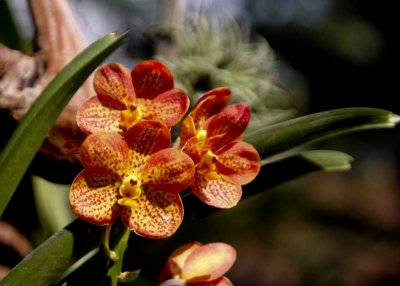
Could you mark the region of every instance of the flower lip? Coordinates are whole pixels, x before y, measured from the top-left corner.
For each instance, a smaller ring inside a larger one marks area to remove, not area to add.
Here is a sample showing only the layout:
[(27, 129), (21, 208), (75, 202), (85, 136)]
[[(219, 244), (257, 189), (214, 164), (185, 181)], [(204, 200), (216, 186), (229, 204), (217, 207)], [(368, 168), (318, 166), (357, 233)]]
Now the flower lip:
[(141, 190), (141, 183), (137, 175), (135, 174), (131, 174), (123, 179), (120, 187), (119, 188), (119, 192), (122, 197), (132, 199), (136, 199), (140, 197), (142, 191)]

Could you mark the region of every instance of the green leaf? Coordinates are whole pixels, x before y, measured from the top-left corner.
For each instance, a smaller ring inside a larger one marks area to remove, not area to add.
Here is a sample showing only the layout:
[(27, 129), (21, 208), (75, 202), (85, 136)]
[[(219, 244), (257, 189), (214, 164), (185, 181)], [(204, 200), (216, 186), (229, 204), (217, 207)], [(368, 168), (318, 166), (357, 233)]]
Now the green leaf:
[(0, 192), (1, 196), (0, 205), (0, 216), (1, 216), (30, 163), (58, 117), (73, 95), (94, 69), (110, 54), (123, 43), (127, 36), (127, 32), (118, 38), (114, 33), (110, 33), (92, 44), (71, 61), (50, 83), (35, 102), (18, 126), (0, 156)]
[(63, 273), (81, 257), (97, 246), (101, 232), (101, 228), (87, 223), (78, 219), (64, 229), (58, 232), (37, 248), (14, 268), (9, 274), (0, 281), (0, 286), (12, 285), (15, 286), (26, 286), (24, 285), (37, 286), (52, 285), (61, 277)]
[(299, 157), (305, 161), (306, 161), (313, 165), (320, 170), (325, 171), (345, 171), (351, 169), (351, 161), (354, 159), (349, 155), (340, 151), (328, 150), (312, 150), (308, 151), (305, 151), (299, 154)]
[(265, 127), (245, 134), (244, 140), (256, 147), (262, 158), (269, 157), (288, 150), (303, 144), (313, 142), (356, 131), (375, 128), (392, 128), (400, 120), (399, 116), (389, 111), (371, 108), (346, 108), (327, 111), (317, 113), (300, 117)]
[(260, 193), (277, 185), (306, 174), (317, 171), (348, 171), (351, 167), (351, 161), (354, 159), (349, 155), (340, 151), (328, 150), (311, 150), (298, 153), (262, 166), (259, 174), (250, 184), (243, 186), (243, 199), (254, 195)]
[(75, 217), (70, 208), (68, 196), (69, 193), (70, 185), (55, 184), (40, 177), (32, 176), (32, 187), (35, 204), (42, 228), (46, 234), (46, 231), (50, 235), (61, 229), (73, 221)]

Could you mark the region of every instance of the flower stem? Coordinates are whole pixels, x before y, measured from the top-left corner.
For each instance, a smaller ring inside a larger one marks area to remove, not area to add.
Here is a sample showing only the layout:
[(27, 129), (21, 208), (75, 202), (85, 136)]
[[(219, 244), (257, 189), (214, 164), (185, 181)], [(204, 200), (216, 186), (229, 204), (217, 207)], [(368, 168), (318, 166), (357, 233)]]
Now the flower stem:
[(110, 249), (109, 244), (110, 233), (112, 226), (112, 224), (108, 224), (103, 231), (102, 238), (102, 242), (107, 255), (111, 261), (116, 261), (119, 259), (118, 254)]
[(121, 236), (119, 236), (115, 245), (113, 253), (114, 252), (117, 256), (118, 258), (114, 263), (109, 269), (107, 275), (110, 281), (110, 285), (112, 286), (116, 286), (118, 285), (119, 277), (121, 273), (124, 255), (126, 249), (131, 231), (130, 229), (124, 227), (122, 231), (121, 232)]

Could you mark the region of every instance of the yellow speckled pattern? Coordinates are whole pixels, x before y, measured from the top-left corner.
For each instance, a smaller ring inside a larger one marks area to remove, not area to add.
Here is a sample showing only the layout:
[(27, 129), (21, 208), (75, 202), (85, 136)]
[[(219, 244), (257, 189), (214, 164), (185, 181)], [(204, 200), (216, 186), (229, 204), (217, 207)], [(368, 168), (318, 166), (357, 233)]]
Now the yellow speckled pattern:
[(130, 71), (125, 67), (121, 64), (114, 63), (108, 64), (101, 67), (97, 70), (94, 77), (93, 84), (95, 90), (100, 99), (103, 103), (112, 107), (115, 109), (127, 109), (135, 103), (135, 92), (130, 75)]
[(128, 144), (130, 149), (138, 153), (145, 155), (151, 154), (163, 149), (169, 148), (171, 144), (171, 140), (169, 128), (164, 124), (162, 122), (150, 120), (144, 120), (135, 125), (128, 130), (125, 134), (125, 138)]
[(178, 194), (173, 192), (165, 192), (157, 190), (144, 189), (141, 196), (137, 201), (139, 205), (137, 208), (128, 208), (124, 207), (121, 214), (121, 218), (125, 225), (139, 235), (151, 238), (165, 238), (170, 236), (177, 230), (183, 219), (183, 207), (182, 202)]
[(129, 173), (133, 173), (138, 174), (145, 164), (149, 159), (150, 155), (144, 155), (135, 151), (131, 150), (129, 152), (129, 162), (130, 169)]
[(82, 144), (81, 151), (81, 160), (86, 169), (92, 172), (103, 174), (114, 174), (120, 177), (125, 173), (129, 162), (129, 148), (122, 136), (117, 133), (109, 133), (103, 132), (89, 135)]
[(174, 82), (172, 74), (166, 66), (159, 62), (154, 60), (147, 60), (140, 63), (132, 70), (131, 75), (132, 80), (135, 90), (137, 98), (145, 98), (152, 99), (158, 95), (173, 88), (174, 86)]
[(142, 183), (167, 191), (180, 192), (192, 184), (195, 169), (193, 161), (188, 155), (176, 149), (167, 148), (157, 152), (151, 155), (148, 161), (141, 172)]
[(119, 128), (121, 113), (121, 111), (112, 109), (101, 104), (97, 96), (90, 98), (82, 104), (78, 110), (76, 120), (77, 118), (77, 123), (81, 130), (87, 134), (98, 132), (121, 132), (121, 129)]
[(218, 155), (218, 161), (216, 162), (216, 166), (219, 174), (223, 175), (225, 179), (233, 183), (242, 185), (246, 184), (250, 182), (256, 177), (259, 172), (260, 168), (260, 158), (258, 153), (256, 149), (251, 145), (247, 143), (243, 142), (239, 142), (234, 144), (230, 144), (224, 151), (223, 153)]
[(75, 179), (72, 184), (69, 195), (71, 207), (72, 211), (79, 217), (89, 222), (100, 225), (112, 223), (118, 218), (120, 212), (120, 208), (116, 201), (120, 198), (118, 192), (118, 188), (120, 183), (118, 179), (111, 177), (91, 174), (86, 171), (82, 171)]
[(183, 117), (189, 107), (189, 100), (186, 94), (182, 90), (178, 89), (172, 89), (167, 91), (152, 99), (138, 98), (137, 103), (142, 107), (143, 111), (143, 117), (146, 119), (152, 119), (161, 121), (169, 127), (174, 125), (178, 123)]
[(223, 180), (208, 180), (205, 175), (196, 172), (194, 183), (192, 185), (192, 191), (200, 200), (209, 205), (214, 207), (221, 208), (230, 208), (235, 206), (239, 202), (242, 195), (242, 188), (240, 185), (236, 185)]

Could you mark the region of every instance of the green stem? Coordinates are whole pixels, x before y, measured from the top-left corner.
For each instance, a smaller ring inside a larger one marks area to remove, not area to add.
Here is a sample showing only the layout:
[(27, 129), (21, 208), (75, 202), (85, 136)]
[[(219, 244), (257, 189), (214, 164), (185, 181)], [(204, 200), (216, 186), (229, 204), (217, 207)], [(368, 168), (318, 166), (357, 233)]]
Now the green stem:
[(108, 256), (110, 260), (114, 261), (114, 262), (118, 260), (119, 258), (118, 254), (110, 249), (109, 244), (110, 233), (112, 226), (112, 224), (108, 224), (104, 229), (102, 235), (102, 242), (107, 255)]
[(114, 264), (110, 267), (108, 271), (107, 276), (109, 278), (110, 284), (112, 286), (117, 286), (118, 284), (119, 276), (121, 273), (124, 255), (128, 243), (129, 237), (131, 230), (127, 228), (124, 228), (122, 235), (119, 239), (116, 244), (113, 252), (118, 256), (118, 260), (116, 260)]

